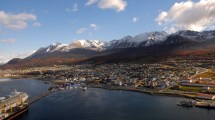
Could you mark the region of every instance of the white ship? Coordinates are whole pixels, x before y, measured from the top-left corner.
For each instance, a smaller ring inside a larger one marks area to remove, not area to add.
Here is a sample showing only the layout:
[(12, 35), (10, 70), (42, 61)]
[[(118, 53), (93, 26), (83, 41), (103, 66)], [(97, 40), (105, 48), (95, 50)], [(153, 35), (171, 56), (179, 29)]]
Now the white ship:
[(4, 97), (0, 97), (0, 101), (4, 100), (6, 98)]
[(12, 114), (12, 113), (17, 112), (12, 109), (14, 108), (22, 108), (26, 106), (28, 104), (26, 103), (25, 103), (29, 96), (28, 97), (27, 93), (21, 92), (19, 92), (15, 90), (16, 91), (12, 92), (9, 96), (8, 94), (8, 97), (0, 97), (0, 120), (8, 117)]

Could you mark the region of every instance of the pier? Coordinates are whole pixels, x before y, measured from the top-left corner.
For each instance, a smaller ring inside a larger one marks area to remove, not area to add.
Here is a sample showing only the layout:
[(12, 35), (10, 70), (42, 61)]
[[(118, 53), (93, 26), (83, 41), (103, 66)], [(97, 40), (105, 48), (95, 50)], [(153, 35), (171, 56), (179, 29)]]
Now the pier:
[(37, 96), (27, 100), (28, 103), (31, 104), (49, 95), (55, 92), (52, 91), (47, 91)]

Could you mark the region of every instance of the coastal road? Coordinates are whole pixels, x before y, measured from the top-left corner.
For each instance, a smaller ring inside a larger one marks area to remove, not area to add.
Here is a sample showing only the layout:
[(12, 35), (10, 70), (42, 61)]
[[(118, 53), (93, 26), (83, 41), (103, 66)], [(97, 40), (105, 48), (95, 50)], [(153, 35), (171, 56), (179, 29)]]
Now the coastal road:
[(204, 71), (196, 74), (188, 78), (191, 79), (192, 79), (201, 74), (205, 73), (209, 71), (210, 70), (206, 69)]

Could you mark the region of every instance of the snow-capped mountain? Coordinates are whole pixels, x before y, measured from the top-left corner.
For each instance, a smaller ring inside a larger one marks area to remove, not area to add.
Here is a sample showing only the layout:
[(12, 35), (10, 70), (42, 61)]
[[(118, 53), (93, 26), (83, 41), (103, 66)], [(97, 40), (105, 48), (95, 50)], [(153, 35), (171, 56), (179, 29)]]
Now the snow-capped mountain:
[(67, 46), (67, 44), (62, 44), (58, 42), (54, 43), (52, 43), (52, 44), (46, 47), (42, 47), (39, 49), (33, 54), (30, 56), (35, 55), (33, 56), (37, 55), (35, 56), (40, 55), (50, 53), (57, 51), (63, 47)]
[(38, 66), (60, 64), (69, 64), (82, 61), (102, 63), (98, 61), (106, 62), (115, 61), (119, 62), (127, 59), (127, 61), (139, 59), (144, 58), (147, 56), (179, 55), (196, 54), (215, 54), (215, 31), (210, 31), (198, 32), (186, 30), (184, 31), (179, 31), (175, 33), (169, 35), (168, 33), (164, 32), (150, 32), (141, 34), (134, 36), (126, 36), (122, 38), (117, 40), (113, 40), (109, 42), (103, 42), (99, 40), (78, 40), (68, 44), (54, 43), (46, 47), (41, 48), (31, 55), (24, 59), (15, 59), (8, 62), (9, 63), (4, 66), (9, 67), (14, 66), (14, 65), (27, 67), (32, 66)]
[(46, 48), (45, 47), (46, 51), (47, 52), (53, 52), (59, 50), (64, 47), (68, 46), (68, 44), (62, 44), (57, 42), (55, 43), (54, 43), (50, 45)]
[(57, 42), (50, 45), (46, 47), (43, 47), (39, 49), (34, 53), (37, 54), (45, 54), (57, 52), (69, 52), (69, 51), (77, 48), (86, 49), (92, 50), (99, 51), (103, 50), (105, 47), (104, 47), (106, 43), (98, 40), (79, 40), (75, 41), (70, 44), (64, 44)]
[(150, 32), (138, 35), (133, 37), (129, 36), (127, 36), (121, 39), (117, 40), (110, 41), (108, 45), (109, 45), (108, 48), (123, 48), (138, 47), (153, 46), (151, 45), (159, 44), (164, 41), (166, 40), (169, 35), (169, 34), (163, 31), (161, 32)]
[(121, 39), (117, 40), (113, 40), (109, 42), (105, 42), (98, 40), (78, 40), (73, 42), (69, 44), (54, 43), (44, 48), (40, 48), (36, 53), (37, 54), (44, 54), (56, 52), (68, 52), (74, 49), (81, 48), (81, 49), (85, 49), (99, 51), (103, 51), (109, 49), (124, 48), (149, 46), (156, 44), (160, 44), (163, 41), (167, 39), (168, 35), (166, 32), (148, 32), (150, 33), (146, 33), (138, 35), (133, 37), (129, 36), (126, 36)]
[(181, 37), (192, 41), (201, 42), (208, 40), (213, 39), (215, 38), (215, 31), (205, 31), (201, 32), (186, 30), (182, 30), (184, 31), (179, 31), (170, 35), (171, 36), (176, 37), (174, 36), (179, 36)]
[(98, 40), (79, 40), (75, 41), (68, 45), (64, 46), (59, 49), (61, 51), (67, 51), (67, 52), (71, 50), (71, 49), (78, 48), (90, 49), (91, 50), (100, 51), (104, 49), (106, 43), (102, 41)]
[(66, 57), (70, 58), (75, 57), (88, 57), (93, 56), (100, 52), (101, 51), (105, 48), (106, 43), (98, 40), (78, 40), (69, 44), (65, 44), (59, 43), (57, 42), (50, 45), (46, 47), (43, 47), (39, 49), (33, 54), (32, 55), (27, 57), (28, 59), (39, 58), (45, 57), (49, 58), (53, 58), (59, 57), (63, 58)]
[(163, 31), (161, 32), (151, 32), (138, 35), (133, 37), (129, 36), (126, 36), (121, 39), (117, 40), (113, 40), (109, 42), (105, 42), (98, 40), (78, 40), (73, 42), (69, 44), (54, 43), (44, 48), (40, 48), (36, 53), (42, 54), (56, 52), (68, 52), (73, 49), (79, 48), (92, 50), (99, 51), (103, 51), (109, 49), (122, 48), (139, 47), (150, 46), (155, 44), (159, 44), (163, 41), (167, 39), (168, 35), (169, 34)]

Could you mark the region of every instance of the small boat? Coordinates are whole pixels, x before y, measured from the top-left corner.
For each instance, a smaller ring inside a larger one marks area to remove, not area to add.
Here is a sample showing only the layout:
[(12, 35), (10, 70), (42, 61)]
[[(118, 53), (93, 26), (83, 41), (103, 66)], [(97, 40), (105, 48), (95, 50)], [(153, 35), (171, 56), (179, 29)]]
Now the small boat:
[(5, 99), (5, 97), (0, 97), (0, 101)]
[(79, 87), (76, 85), (74, 85), (73, 88), (76, 89)]
[(65, 90), (65, 88), (59, 88), (60, 92), (61, 91)]
[(178, 106), (189, 107), (193, 107), (194, 105), (194, 101), (188, 100), (182, 100), (181, 102), (177, 103)]
[(82, 88), (83, 91), (86, 91), (87, 89), (86, 85), (85, 87)]
[(70, 86), (69, 88), (70, 90), (73, 89), (73, 86)]
[(49, 84), (50, 82), (49, 81), (45, 81), (45, 84)]

